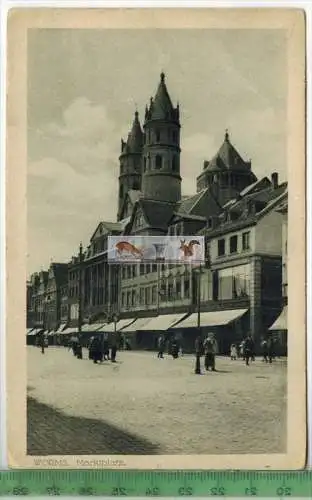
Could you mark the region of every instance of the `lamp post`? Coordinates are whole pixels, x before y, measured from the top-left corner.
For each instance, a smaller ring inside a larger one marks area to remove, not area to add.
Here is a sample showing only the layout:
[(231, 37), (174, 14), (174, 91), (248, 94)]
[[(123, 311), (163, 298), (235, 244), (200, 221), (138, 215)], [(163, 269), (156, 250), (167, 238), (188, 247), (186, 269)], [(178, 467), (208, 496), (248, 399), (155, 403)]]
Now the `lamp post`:
[(197, 330), (198, 332), (196, 342), (196, 357), (195, 374), (201, 374), (200, 360), (201, 352), (201, 329), (200, 331), (201, 326), (200, 322), (201, 304), (201, 266), (200, 264), (199, 268), (196, 273), (197, 277)]
[(82, 324), (82, 258), (83, 250), (82, 243), (80, 243), (79, 248), (79, 276), (78, 297), (78, 334), (79, 338), (81, 336)]
[(160, 297), (161, 293), (160, 286), (160, 267), (162, 262), (163, 264), (164, 260), (164, 255), (163, 257), (164, 250), (166, 246), (165, 244), (159, 243), (160, 244), (155, 244), (153, 245), (155, 249), (156, 253), (157, 273), (157, 315), (159, 315)]

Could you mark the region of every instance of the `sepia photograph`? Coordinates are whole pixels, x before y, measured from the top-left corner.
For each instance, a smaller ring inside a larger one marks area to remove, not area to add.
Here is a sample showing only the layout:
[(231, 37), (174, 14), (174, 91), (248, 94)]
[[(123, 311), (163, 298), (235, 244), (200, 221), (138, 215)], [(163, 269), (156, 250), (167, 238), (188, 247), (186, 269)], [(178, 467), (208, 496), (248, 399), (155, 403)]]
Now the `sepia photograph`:
[[(66, 11), (28, 9), (14, 12), (9, 20), (8, 85), (8, 172), (7, 204), (9, 217), (8, 256), (8, 306), (14, 319), (7, 322), (9, 419), (16, 420), (9, 434), (10, 466), (97, 467), (102, 460), (112, 467), (147, 467), (224, 468), (239, 464), (245, 468), (301, 468), (305, 460), (305, 213), (304, 16), (300, 10), (191, 10), (173, 9), (153, 11), (128, 10)], [(13, 430), (20, 426), (21, 443), (14, 443)]]

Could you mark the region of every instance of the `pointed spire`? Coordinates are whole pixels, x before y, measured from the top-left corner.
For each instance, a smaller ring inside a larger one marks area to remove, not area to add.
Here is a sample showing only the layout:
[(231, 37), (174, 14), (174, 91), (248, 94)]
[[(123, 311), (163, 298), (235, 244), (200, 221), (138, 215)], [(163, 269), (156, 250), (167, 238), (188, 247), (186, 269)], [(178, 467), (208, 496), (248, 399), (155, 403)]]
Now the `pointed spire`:
[(174, 108), (170, 97), (167, 88), (165, 80), (165, 73), (161, 71), (160, 77), (160, 81), (158, 85), (157, 91), (154, 99), (151, 98), (148, 112), (146, 116), (146, 121), (151, 119), (156, 120), (170, 120), (179, 121), (179, 112), (178, 107)]
[(134, 118), (131, 131), (130, 132), (128, 136), (127, 144), (129, 152), (132, 153), (140, 153), (142, 149), (143, 143), (143, 133), (141, 127), (141, 125), (139, 119), (139, 114), (137, 110), (136, 110), (134, 114)]
[(225, 141), (228, 142), (229, 142), (229, 133), (227, 128), (225, 131)]

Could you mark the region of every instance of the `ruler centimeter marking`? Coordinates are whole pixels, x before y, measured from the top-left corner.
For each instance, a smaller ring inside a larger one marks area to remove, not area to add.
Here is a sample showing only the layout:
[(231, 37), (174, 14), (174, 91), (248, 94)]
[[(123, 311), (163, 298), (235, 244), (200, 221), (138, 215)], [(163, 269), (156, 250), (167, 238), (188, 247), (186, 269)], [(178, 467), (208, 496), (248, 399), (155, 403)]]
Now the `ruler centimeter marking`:
[(10, 471), (0, 472), (0, 496), (58, 496), (63, 495), (90, 496), (167, 497), (240, 497), (277, 498), (294, 497), (292, 498), (305, 497), (312, 498), (312, 471), (286, 472), (263, 472), (223, 471), (217, 472), (211, 471), (129, 471), (88, 470), (72, 471), (60, 470), (24, 471)]

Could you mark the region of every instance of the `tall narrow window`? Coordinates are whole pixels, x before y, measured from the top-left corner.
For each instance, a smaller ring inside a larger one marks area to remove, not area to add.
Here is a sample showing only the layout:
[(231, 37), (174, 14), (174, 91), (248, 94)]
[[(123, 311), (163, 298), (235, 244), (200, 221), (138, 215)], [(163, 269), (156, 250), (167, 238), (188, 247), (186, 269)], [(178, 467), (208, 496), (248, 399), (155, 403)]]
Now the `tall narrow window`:
[(119, 197), (122, 198), (123, 196), (123, 185), (120, 185), (119, 192)]
[(158, 142), (159, 144), (160, 140), (160, 136), (161, 138), (160, 131), (158, 130), (155, 131), (155, 136), (156, 142)]
[(156, 169), (161, 169), (162, 167), (162, 157), (160, 155), (156, 155), (155, 160), (155, 165)]
[(225, 241), (224, 239), (220, 239), (219, 241), (218, 239), (218, 256), (222, 256), (225, 255)]
[(242, 246), (243, 250), (247, 250), (250, 249), (250, 232), (244, 232), (242, 235)]
[(172, 170), (173, 172), (177, 172), (178, 170), (178, 164), (177, 157), (175, 154), (172, 158)]
[(143, 169), (144, 167), (144, 172), (146, 172), (147, 162), (147, 160), (145, 156), (143, 162), (144, 160), (144, 166)]
[(178, 136), (177, 131), (173, 131), (172, 134), (172, 139), (174, 143), (175, 141), (175, 144), (178, 140)]
[(236, 253), (237, 251), (237, 239), (238, 241), (237, 235), (235, 235), (230, 237), (230, 253)]

